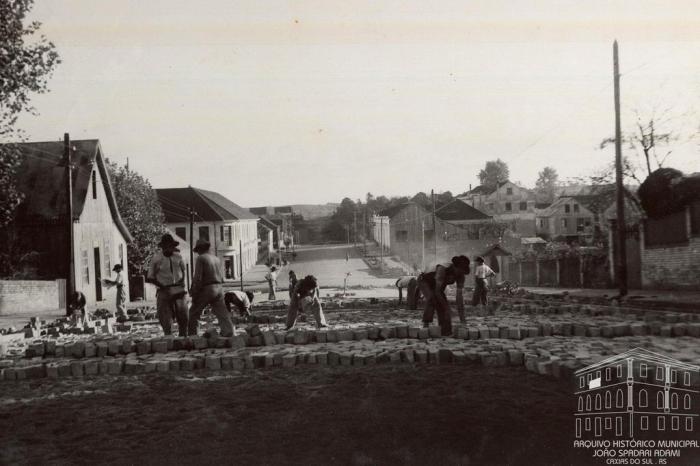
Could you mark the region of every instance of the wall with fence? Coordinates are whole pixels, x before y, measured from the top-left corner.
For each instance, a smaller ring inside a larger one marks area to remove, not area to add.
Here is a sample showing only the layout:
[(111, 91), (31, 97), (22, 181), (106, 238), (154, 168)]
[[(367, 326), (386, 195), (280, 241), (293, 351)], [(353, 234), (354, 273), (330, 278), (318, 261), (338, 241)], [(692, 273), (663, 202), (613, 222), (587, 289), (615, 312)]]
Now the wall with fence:
[(504, 261), (503, 274), (504, 279), (517, 282), (524, 286), (558, 287), (569, 288), (606, 288), (610, 286), (609, 269), (606, 258), (595, 256), (583, 256), (555, 259), (524, 260), (520, 261), (512, 259)]
[(35, 315), (41, 313), (58, 311), (64, 304), (60, 303), (65, 294), (62, 289), (65, 285), (65, 280), (0, 280), (0, 316), (13, 315)]

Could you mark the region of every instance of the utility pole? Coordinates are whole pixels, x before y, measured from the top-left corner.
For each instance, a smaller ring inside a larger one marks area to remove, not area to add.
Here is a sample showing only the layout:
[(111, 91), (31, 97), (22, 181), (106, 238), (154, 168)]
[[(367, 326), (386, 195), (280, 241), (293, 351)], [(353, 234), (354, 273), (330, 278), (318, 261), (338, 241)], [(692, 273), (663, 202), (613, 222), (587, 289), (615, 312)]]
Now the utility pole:
[(383, 260), (384, 246), (383, 225), (383, 216), (379, 216), (380, 222), (380, 268), (383, 268)]
[(240, 282), (240, 288), (242, 292), (243, 290), (243, 254), (242, 239), (239, 239), (239, 262)]
[(436, 220), (435, 195), (433, 188), (431, 189), (432, 211), (432, 218), (433, 224), (435, 255), (435, 264), (438, 265), (438, 246)]
[(363, 246), (364, 252), (366, 255), (366, 249), (367, 229), (367, 208), (366, 206), (363, 212)]
[(193, 250), (194, 246), (194, 236), (193, 232), (194, 224), (194, 217), (196, 213), (192, 208), (189, 208), (189, 224), (190, 246), (190, 271), (191, 281), (195, 280), (194, 279), (194, 254)]
[(358, 246), (357, 245), (357, 240), (356, 236), (357, 232), (357, 224), (356, 226), (357, 220), (357, 213), (356, 208), (353, 212), (353, 239), (354, 247)]
[(421, 220), (421, 231), (422, 235), (421, 236), (422, 242), (421, 263), (421, 271), (425, 271), (425, 237), (424, 233), (425, 231), (424, 226), (425, 228), (424, 222), (425, 221)]
[(64, 133), (64, 157), (66, 177), (66, 184), (65, 188), (66, 202), (67, 230), (68, 246), (67, 250), (68, 258), (68, 268), (66, 276), (66, 286), (65, 290), (66, 294), (66, 315), (70, 314), (69, 306), (72, 296), (75, 291), (74, 242), (73, 214), (72, 181), (72, 166), (70, 140), (69, 133)]
[(615, 117), (615, 161), (616, 183), (617, 233), (618, 234), (617, 269), (617, 279), (621, 298), (628, 293), (627, 285), (626, 229), (624, 207), (624, 190), (622, 166), (621, 143), (620, 100), (620, 79), (619, 68), (618, 45), (616, 39), (613, 44), (614, 74), (614, 95)]

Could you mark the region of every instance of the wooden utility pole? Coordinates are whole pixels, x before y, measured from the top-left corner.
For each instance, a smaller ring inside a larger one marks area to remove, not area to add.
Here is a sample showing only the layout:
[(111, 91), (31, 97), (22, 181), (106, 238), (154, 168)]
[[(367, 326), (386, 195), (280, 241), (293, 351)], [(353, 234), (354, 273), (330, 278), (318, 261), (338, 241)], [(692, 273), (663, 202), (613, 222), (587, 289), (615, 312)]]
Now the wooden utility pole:
[(243, 254), (242, 239), (239, 239), (239, 261), (240, 283), (240, 288), (242, 292), (243, 290)]
[(438, 244), (436, 222), (436, 209), (434, 189), (431, 189), (432, 212), (433, 232), (434, 239), (435, 255), (435, 263), (437, 266), (438, 260)]
[(194, 254), (193, 250), (194, 246), (194, 236), (193, 232), (194, 224), (194, 217), (196, 213), (192, 208), (189, 208), (189, 224), (190, 246), (190, 271), (191, 281), (195, 280), (194, 279)]
[(356, 226), (357, 220), (357, 212), (355, 209), (353, 212), (353, 239), (354, 247), (357, 247), (357, 240), (356, 236), (357, 232), (357, 224)]
[(622, 165), (621, 142), (620, 101), (620, 80), (619, 67), (618, 44), (615, 39), (613, 46), (614, 74), (614, 96), (615, 118), (615, 161), (616, 183), (616, 196), (617, 218), (616, 224), (618, 237), (617, 258), (617, 278), (620, 296), (624, 296), (628, 293), (627, 284), (626, 229), (624, 206), (624, 190)]
[(383, 216), (379, 216), (380, 222), (380, 267), (383, 267), (384, 241), (383, 230)]
[(66, 315), (70, 314), (69, 308), (73, 293), (75, 292), (75, 278), (74, 255), (74, 230), (73, 226), (72, 167), (70, 140), (69, 133), (64, 133), (64, 152), (66, 179), (65, 191), (66, 199), (67, 233), (68, 242), (67, 255), (68, 253), (67, 262), (68, 268), (66, 276), (66, 286), (65, 290), (66, 294)]

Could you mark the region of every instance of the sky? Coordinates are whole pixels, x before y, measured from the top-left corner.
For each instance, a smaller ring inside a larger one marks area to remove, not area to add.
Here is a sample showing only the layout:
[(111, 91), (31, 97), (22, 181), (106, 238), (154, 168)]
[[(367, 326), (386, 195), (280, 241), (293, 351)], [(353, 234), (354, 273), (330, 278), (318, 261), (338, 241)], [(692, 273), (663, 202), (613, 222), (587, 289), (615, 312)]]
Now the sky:
[(509, 165), (511, 180), (532, 187), (543, 166), (554, 166), (562, 180), (590, 174), (613, 161), (614, 148), (598, 149), (601, 140), (614, 134), (612, 42), (619, 40), (623, 131), (632, 130), (638, 114), (647, 119), (654, 112), (668, 116), (667, 128), (680, 135), (666, 164), (687, 172), (700, 171), (699, 141), (690, 138), (700, 126), (700, 11), (694, 1), (437, 1), (282, 1), (278, 0), (210, 1), (40, 0), (35, 6), (31, 18), (43, 22), (42, 31), (56, 46), (62, 61), (49, 83), (50, 92), (32, 97), (39, 116), (22, 116), (20, 125), (32, 140), (59, 140), (68, 131), (73, 139), (99, 138), (106, 156), (143, 174), (156, 188), (192, 186), (217, 191), (243, 206), (338, 202), (345, 197), (364, 199), (366, 194), (408, 195), (433, 189), (458, 194), (478, 184), (477, 174), (488, 160), (500, 158)]

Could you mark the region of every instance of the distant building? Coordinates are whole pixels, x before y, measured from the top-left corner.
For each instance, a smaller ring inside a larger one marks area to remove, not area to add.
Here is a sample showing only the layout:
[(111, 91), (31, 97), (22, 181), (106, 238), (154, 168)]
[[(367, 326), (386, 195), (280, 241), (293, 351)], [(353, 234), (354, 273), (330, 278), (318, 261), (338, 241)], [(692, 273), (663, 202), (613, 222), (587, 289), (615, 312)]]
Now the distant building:
[(492, 217), (461, 201), (457, 200), (443, 208), (436, 210), (434, 224), (432, 213), (419, 205), (411, 202), (386, 209), (373, 217), (373, 227), (374, 239), (378, 242), (381, 237), (389, 254), (397, 256), (403, 261), (416, 269), (427, 270), (432, 268), (438, 263), (449, 261), (454, 255), (467, 255), (472, 260), (489, 247), (499, 242), (501, 238), (495, 233), (495, 224)]
[[(235, 280), (240, 278), (241, 268), (244, 273), (256, 264), (258, 256), (258, 217), (218, 193), (197, 188), (179, 188), (157, 189), (156, 192), (165, 216), (167, 227), (171, 229), (181, 238), (193, 244), (200, 238), (208, 240), (211, 244), (211, 249), (223, 262), (226, 280)], [(190, 207), (196, 212), (193, 233), (190, 237), (188, 211)]]
[(509, 222), (513, 225), (514, 232), (524, 236), (535, 236), (535, 210), (538, 204), (536, 195), (534, 191), (520, 186), (510, 181), (499, 182), (496, 187), (477, 186), (458, 198), (469, 205), (493, 217), (494, 221)]
[[(106, 300), (115, 301), (116, 288), (107, 289), (100, 280), (113, 276), (112, 268), (118, 263), (128, 270), (126, 247), (133, 240), (121, 218), (109, 177), (100, 143), (96, 140), (71, 140), (73, 171), (73, 237), (75, 289), (85, 294), (88, 304), (93, 305)], [(64, 145), (62, 141), (18, 144), (23, 157), (16, 175), (17, 187), (26, 196), (16, 211), (15, 219), (10, 228), (14, 230), (24, 249), (38, 252), (35, 273), (46, 279), (68, 278), (69, 269), (67, 248), (69, 244), (66, 216), (66, 170), (62, 163), (64, 156)], [(128, 273), (124, 273), (126, 290), (128, 295)]]

